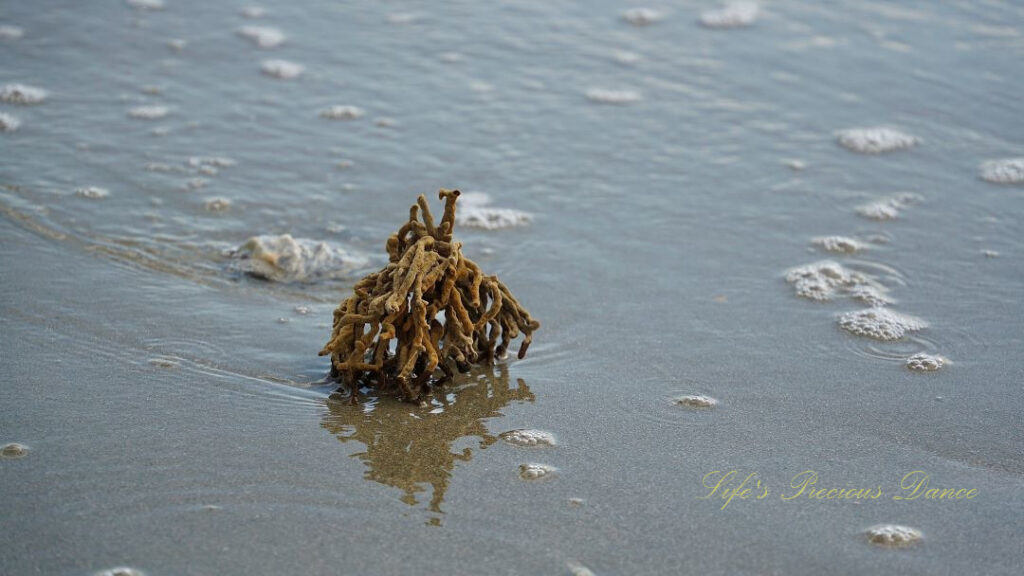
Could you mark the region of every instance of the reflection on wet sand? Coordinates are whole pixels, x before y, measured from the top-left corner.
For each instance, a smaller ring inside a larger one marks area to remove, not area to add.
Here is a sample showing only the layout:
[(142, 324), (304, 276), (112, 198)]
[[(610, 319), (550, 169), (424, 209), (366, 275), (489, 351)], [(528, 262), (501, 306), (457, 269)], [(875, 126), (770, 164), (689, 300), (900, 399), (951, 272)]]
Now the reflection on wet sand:
[[(497, 441), (498, 436), (489, 432), (483, 420), (502, 416), (500, 410), (513, 401), (534, 401), (535, 397), (522, 379), (517, 379), (514, 387), (510, 387), (507, 365), (499, 365), (492, 368), (480, 368), (456, 379), (456, 383), (434, 392), (427, 407), (420, 408), (393, 398), (369, 395), (364, 403), (350, 406), (347, 395), (332, 396), (327, 402), (329, 410), (321, 425), (343, 442), (358, 441), (366, 446), (366, 450), (353, 455), (367, 464), (366, 478), (404, 491), (402, 501), (412, 506), (419, 504), (418, 494), (432, 488), (428, 509), (439, 514), (456, 461), (470, 461), (474, 454), (469, 446), (457, 452), (452, 451), (452, 444), (465, 437), (477, 437), (479, 449), (484, 449)], [(429, 523), (439, 526), (440, 518), (435, 517)]]

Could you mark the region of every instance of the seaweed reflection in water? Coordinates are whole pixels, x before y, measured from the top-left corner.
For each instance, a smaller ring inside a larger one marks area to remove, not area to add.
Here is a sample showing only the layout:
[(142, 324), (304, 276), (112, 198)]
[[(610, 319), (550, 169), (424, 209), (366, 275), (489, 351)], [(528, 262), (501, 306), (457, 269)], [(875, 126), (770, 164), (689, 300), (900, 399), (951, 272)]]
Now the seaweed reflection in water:
[[(499, 364), (491, 368), (476, 369), (456, 379), (456, 383), (437, 390), (430, 396), (426, 407), (417, 407), (386, 396), (369, 395), (363, 404), (351, 405), (344, 394), (333, 395), (326, 403), (329, 409), (321, 425), (342, 442), (357, 441), (367, 446), (365, 451), (353, 454), (366, 464), (365, 478), (403, 490), (402, 501), (412, 506), (419, 504), (419, 494), (432, 489), (428, 510), (437, 514), (443, 514), (441, 507), (456, 461), (470, 461), (473, 456), (473, 448), (467, 447), (458, 452), (452, 452), (452, 444), (463, 438), (478, 437), (478, 449), (484, 449), (497, 441), (498, 437), (489, 433), (484, 419), (503, 416), (500, 410), (514, 401), (534, 401), (535, 397), (522, 379), (517, 379), (514, 387), (510, 387), (507, 365)], [(433, 517), (428, 524), (440, 525), (440, 517)]]

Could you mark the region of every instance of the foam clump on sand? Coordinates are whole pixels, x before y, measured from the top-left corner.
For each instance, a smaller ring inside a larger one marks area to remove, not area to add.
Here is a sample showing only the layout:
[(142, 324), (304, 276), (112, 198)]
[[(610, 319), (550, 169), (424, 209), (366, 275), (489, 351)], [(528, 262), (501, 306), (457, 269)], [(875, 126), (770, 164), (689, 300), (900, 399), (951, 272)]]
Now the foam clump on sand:
[(826, 260), (789, 269), (785, 275), (786, 282), (794, 286), (794, 290), (798, 296), (818, 301), (828, 301), (840, 293), (865, 301), (873, 305), (890, 302), (884, 295), (885, 288), (865, 275), (848, 269), (833, 260)]
[(625, 21), (635, 26), (644, 26), (649, 25), (661, 20), (664, 14), (656, 10), (647, 8), (633, 8), (625, 11), (622, 16)]
[(902, 193), (893, 196), (882, 198), (860, 206), (856, 209), (859, 214), (864, 217), (875, 220), (890, 220), (898, 217), (901, 210), (911, 205), (921, 202), (923, 197), (914, 193)]
[(554, 446), (556, 442), (554, 435), (545, 431), (530, 429), (517, 429), (502, 433), (498, 436), (506, 442), (513, 445), (526, 447), (547, 446)]
[(152, 120), (161, 119), (167, 116), (170, 112), (168, 107), (160, 105), (147, 105), (145, 106), (139, 106), (129, 109), (128, 116), (135, 119)]
[(0, 457), (5, 458), (20, 458), (26, 456), (30, 450), (27, 446), (19, 443), (9, 443), (0, 447)]
[(20, 27), (9, 25), (0, 25), (0, 40), (17, 40), (23, 37), (24, 32)]
[(838, 320), (839, 326), (852, 334), (884, 341), (892, 341), (901, 339), (908, 332), (917, 331), (927, 327), (927, 323), (917, 318), (899, 313), (885, 308), (874, 307), (858, 311), (842, 314)]
[(268, 49), (277, 47), (285, 42), (286, 36), (279, 30), (273, 27), (261, 26), (244, 26), (238, 30), (238, 35), (251, 41), (260, 48)]
[(554, 467), (544, 464), (530, 463), (532, 464), (524, 464), (520, 466), (520, 477), (525, 480), (538, 480), (549, 477), (554, 474), (556, 470)]
[(1024, 183), (1024, 157), (1014, 158), (986, 161), (982, 164), (979, 170), (979, 174), (980, 178), (988, 182), (1000, 184), (1019, 184)]
[(711, 409), (718, 405), (718, 400), (705, 395), (694, 394), (696, 395), (685, 395), (679, 396), (673, 399), (673, 404), (686, 408), (699, 409)]
[(17, 83), (0, 86), (0, 101), (13, 104), (24, 105), (32, 105), (41, 103), (48, 97), (48, 93), (45, 89)]
[(817, 237), (812, 239), (812, 243), (828, 252), (849, 253), (853, 253), (858, 252), (864, 249), (864, 245), (859, 241), (850, 237), (840, 236), (826, 236), (824, 237)]
[(482, 193), (463, 193), (461, 210), (456, 214), (456, 223), (462, 226), (491, 230), (527, 225), (532, 221), (532, 215), (526, 212), (514, 209), (504, 208), (498, 208), (490, 206), (490, 197)]
[(364, 116), (365, 112), (359, 107), (347, 105), (336, 105), (320, 110), (319, 116), (326, 119), (335, 120), (347, 120), (356, 119)]
[(909, 357), (906, 361), (907, 368), (914, 371), (925, 372), (929, 372), (936, 371), (942, 368), (948, 361), (943, 356), (924, 353), (918, 353)]
[(76, 189), (75, 193), (77, 196), (89, 199), (102, 199), (107, 197), (110, 195), (109, 191), (103, 188), (94, 186), (89, 186)]
[(863, 154), (879, 154), (913, 147), (919, 143), (919, 139), (909, 134), (887, 127), (871, 127), (867, 128), (854, 128), (841, 131), (837, 133), (837, 140), (840, 145), (851, 151)]
[(892, 524), (885, 524), (872, 527), (867, 530), (866, 534), (870, 543), (880, 546), (897, 548), (910, 546), (919, 543), (923, 538), (922, 533), (917, 529), (905, 526)]
[(289, 234), (275, 236), (271, 235), (256, 236), (249, 239), (231, 254), (235, 261), (233, 268), (249, 275), (266, 280), (281, 282), (307, 282), (325, 278), (344, 276), (355, 270), (366, 266), (369, 262), (365, 257), (352, 254), (342, 248), (325, 242), (293, 237)]
[(274, 59), (270, 60), (266, 60), (261, 63), (261, 71), (265, 74), (272, 77), (280, 79), (294, 79), (301, 75), (305, 69), (303, 65), (283, 59)]
[(18, 129), (21, 123), (19, 119), (11, 115), (1, 112), (0, 113), (0, 132), (12, 132)]
[(596, 103), (621, 105), (633, 103), (639, 101), (642, 97), (640, 93), (636, 91), (627, 89), (621, 90), (616, 90), (597, 88), (591, 88), (586, 91), (585, 95), (588, 100)]
[(720, 29), (747, 27), (755, 24), (760, 12), (760, 6), (754, 2), (732, 2), (720, 8), (703, 12), (699, 19), (700, 24), (706, 27)]

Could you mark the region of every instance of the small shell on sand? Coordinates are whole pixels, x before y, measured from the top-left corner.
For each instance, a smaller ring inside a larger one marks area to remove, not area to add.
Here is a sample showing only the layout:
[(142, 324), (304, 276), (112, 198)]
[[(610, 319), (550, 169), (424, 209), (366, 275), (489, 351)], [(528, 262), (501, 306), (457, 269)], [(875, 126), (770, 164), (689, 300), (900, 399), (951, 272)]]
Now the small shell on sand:
[(281, 59), (274, 59), (270, 60), (266, 60), (261, 63), (261, 71), (266, 75), (280, 79), (294, 79), (301, 75), (305, 69), (303, 65), (293, 62)]
[(30, 451), (29, 447), (19, 443), (8, 443), (0, 447), (0, 458), (21, 458), (27, 455)]
[(876, 525), (866, 530), (866, 534), (870, 543), (879, 546), (893, 548), (902, 548), (914, 545), (922, 541), (923, 537), (922, 533), (917, 529), (905, 526), (892, 524)]

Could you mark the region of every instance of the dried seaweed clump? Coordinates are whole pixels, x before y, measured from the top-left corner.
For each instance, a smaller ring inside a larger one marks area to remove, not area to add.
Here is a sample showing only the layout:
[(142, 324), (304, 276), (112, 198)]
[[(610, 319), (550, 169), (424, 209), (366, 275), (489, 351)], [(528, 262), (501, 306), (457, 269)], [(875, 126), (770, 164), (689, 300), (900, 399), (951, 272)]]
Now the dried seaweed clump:
[[(451, 363), (461, 372), (467, 372), (474, 363), (490, 363), (503, 356), (511, 342), (522, 333), (524, 337), (517, 356), (523, 358), (539, 325), (519, 303), (497, 276), (486, 276), (476, 264), (461, 254), (461, 243), (452, 240), (459, 190), (441, 190), (439, 195), (445, 204), (441, 223), (436, 226), (425, 197), (421, 195), (410, 210), (409, 220), (386, 243), (390, 263), (379, 271), (368, 275), (354, 286), (354, 294), (335, 309), (332, 336), (320, 353), (331, 357), (331, 374), (349, 385), (352, 403), (356, 401), (358, 388), (364, 384), (383, 390), (396, 388), (406, 400), (416, 401), (422, 393), (453, 378)], [(439, 369), (440, 378), (432, 378)]]

